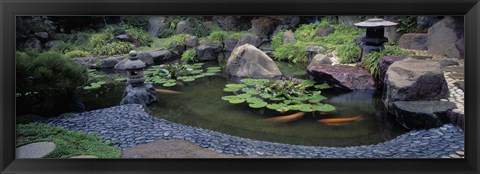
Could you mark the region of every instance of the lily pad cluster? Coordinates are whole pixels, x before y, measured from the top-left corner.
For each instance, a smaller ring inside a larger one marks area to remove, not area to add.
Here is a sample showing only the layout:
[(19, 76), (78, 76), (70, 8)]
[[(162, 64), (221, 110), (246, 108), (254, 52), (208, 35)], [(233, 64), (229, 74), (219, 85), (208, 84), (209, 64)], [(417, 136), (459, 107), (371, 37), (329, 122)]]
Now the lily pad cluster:
[(255, 79), (246, 78), (241, 80), (239, 84), (227, 84), (223, 90), (226, 92), (232, 92), (234, 95), (223, 96), (222, 99), (233, 104), (248, 103), (248, 106), (252, 108), (265, 108), (263, 107), (281, 112), (293, 111), (312, 112), (318, 111), (325, 112), (330, 112), (335, 110), (335, 107), (329, 104), (327, 104), (321, 102), (327, 98), (322, 96), (320, 90), (330, 88), (328, 84), (316, 84), (312, 81), (308, 80), (302, 80), (294, 78), (284, 78), (281, 80)]
[(208, 67), (206, 70), (202, 69), (204, 63), (197, 63), (193, 64), (163, 64), (159, 66), (155, 66), (146, 70), (145, 69), (146, 83), (161, 84), (165, 87), (169, 87), (176, 86), (178, 82), (182, 81), (185, 82), (191, 82), (198, 78), (201, 78), (207, 76), (213, 76), (217, 73), (221, 71), (221, 67)]
[(100, 89), (103, 85), (112, 83), (125, 82), (127, 79), (125, 77), (119, 76), (108, 76), (105, 74), (92, 69), (90, 69), (88, 70), (89, 78), (87, 85), (83, 86), (83, 89), (86, 90), (93, 90)]

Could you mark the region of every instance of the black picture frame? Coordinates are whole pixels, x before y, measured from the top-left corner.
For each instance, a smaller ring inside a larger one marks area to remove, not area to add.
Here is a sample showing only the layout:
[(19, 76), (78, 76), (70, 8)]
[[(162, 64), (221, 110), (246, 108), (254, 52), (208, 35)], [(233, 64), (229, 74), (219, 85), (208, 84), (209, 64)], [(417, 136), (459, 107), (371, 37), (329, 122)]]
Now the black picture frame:
[[(480, 162), (479, 157), (479, 128), (480, 123), (478, 118), (479, 94), (478, 96), (480, 77), (478, 72), (480, 53), (480, 4), (478, 0), (330, 0), (207, 0), (200, 1), (190, 0), (82, 0), (0, 0), (1, 17), (0, 30), (1, 45), (0, 50), (0, 162), (0, 173), (182, 173), (324, 173), (469, 173), (479, 173)], [(466, 83), (465, 100), (465, 159), (407, 159), (403, 160), (395, 159), (235, 159), (15, 159), (15, 15), (465, 15), (465, 72)]]

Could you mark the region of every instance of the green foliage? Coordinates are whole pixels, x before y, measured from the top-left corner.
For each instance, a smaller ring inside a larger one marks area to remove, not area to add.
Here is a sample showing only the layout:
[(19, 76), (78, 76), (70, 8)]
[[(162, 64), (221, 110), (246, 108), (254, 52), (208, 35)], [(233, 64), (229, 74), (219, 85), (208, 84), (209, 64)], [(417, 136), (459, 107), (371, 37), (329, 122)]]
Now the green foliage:
[(228, 37), (228, 33), (225, 31), (216, 31), (212, 32), (208, 37), (208, 40), (214, 43), (218, 43), (222, 44)]
[(85, 51), (78, 50), (75, 50), (65, 53), (65, 56), (69, 58), (80, 57), (86, 57), (90, 55), (90, 53)]
[(349, 43), (351, 44), (346, 44), (338, 47), (337, 50), (339, 61), (341, 64), (345, 64), (354, 63), (358, 61), (358, 59), (360, 52), (360, 47), (357, 45), (353, 43)]
[(126, 33), (131, 35), (138, 40), (141, 44), (142, 45), (147, 45), (153, 41), (153, 37), (148, 33), (144, 30), (137, 28), (130, 28), (125, 30)]
[(191, 48), (183, 52), (182, 56), (181, 57), (180, 61), (185, 62), (190, 62), (188, 63), (196, 62), (197, 60), (196, 58), (197, 54), (195, 49)]
[(66, 43), (70, 43), (75, 45), (84, 46), (88, 44), (91, 33), (92, 34), (91, 32), (87, 32), (83, 31), (84, 32), (76, 32), (69, 35), (67, 41), (66, 39)]
[(125, 54), (132, 50), (133, 50), (134, 46), (131, 44), (127, 42), (114, 42), (112, 43), (108, 43), (104, 45), (98, 47), (94, 47), (92, 51), (93, 54), (96, 55), (112, 55)]
[(206, 71), (202, 69), (203, 63), (196, 63), (194, 64), (163, 64), (159, 66), (155, 66), (146, 70), (145, 73), (147, 83), (161, 84), (165, 87), (170, 87), (175, 86), (181, 81), (185, 82), (189, 82), (193, 81), (198, 78), (201, 78), (207, 76), (212, 76), (221, 71), (220, 67), (209, 67)]
[(171, 36), (162, 40), (164, 46), (168, 48), (172, 47), (176, 45), (185, 45), (186, 43), (186, 38), (191, 35), (185, 34), (178, 34)]
[(101, 158), (118, 158), (121, 156), (121, 152), (113, 147), (112, 147), (110, 143), (104, 141), (96, 135), (89, 135), (64, 129), (65, 128), (48, 126), (44, 124), (26, 124), (24, 125), (17, 125), (16, 129), (17, 137), (23, 137), (16, 140), (16, 147), (17, 147), (36, 142), (52, 142), (56, 145), (55, 150), (48, 154), (45, 158), (66, 158), (83, 155), (92, 155)]
[[(272, 41), (272, 48), (276, 50), (277, 49), (282, 47), (283, 43), (283, 36), (286, 31), (283, 30), (279, 32), (274, 35), (273, 34)], [(291, 30), (286, 30), (289, 31)]]
[(293, 78), (279, 80), (257, 79), (251, 79), (247, 78), (241, 80), (242, 84), (227, 84), (224, 89), (225, 92), (232, 92), (237, 95), (228, 95), (221, 98), (229, 103), (236, 104), (247, 102), (249, 107), (254, 108), (261, 108), (265, 107), (280, 112), (294, 111), (311, 112), (319, 111), (326, 112), (334, 111), (336, 109), (332, 105), (320, 103), (327, 97), (322, 96), (320, 90), (330, 88), (330, 86), (326, 84), (316, 85), (312, 81)]
[(140, 28), (146, 31), (147, 30), (148, 30), (149, 23), (148, 18), (147, 16), (121, 16), (120, 18), (122, 22), (129, 26), (136, 27), (136, 28)]
[(379, 74), (379, 60), (381, 57), (388, 56), (408, 56), (410, 53), (404, 50), (403, 50), (397, 46), (385, 46), (385, 49), (381, 51), (377, 52), (372, 52), (365, 56), (362, 62), (362, 66), (367, 69), (374, 78), (377, 78)]
[(176, 34), (175, 30), (174, 29), (165, 27), (165, 28), (162, 29), (158, 32), (157, 37), (162, 38), (167, 38), (172, 36)]
[(87, 80), (87, 69), (61, 54), (56, 52), (45, 52), (41, 53), (30, 51), (25, 52), (16, 52), (16, 89), (17, 93), (24, 94), (28, 92), (36, 92), (43, 96), (49, 96), (71, 94), (77, 90), (77, 87), (83, 85)]
[(74, 50), (78, 49), (76, 45), (69, 43), (63, 43), (65, 44), (61, 44), (53, 48), (52, 50), (58, 52), (65, 54), (68, 52), (70, 52)]
[(97, 48), (101, 47), (109, 43), (113, 36), (112, 32), (109, 30), (105, 30), (105, 31), (98, 33), (92, 34), (89, 39), (89, 47), (94, 49)]
[(120, 83), (126, 81), (126, 78), (121, 76), (116, 76), (118, 77), (112, 76), (107, 76), (105, 73), (96, 71), (97, 70), (89, 69), (88, 72), (88, 82), (84, 85), (82, 89), (85, 90), (96, 90), (101, 89), (102, 86), (106, 84), (113, 84)]
[(294, 42), (290, 43), (286, 43), (281, 45), (282, 46), (277, 47), (273, 53), (273, 56), (278, 60), (291, 62), (296, 63), (304, 63), (308, 61), (305, 51), (306, 50), (306, 46), (304, 42)]
[(399, 25), (398, 26), (396, 30), (398, 32), (402, 34), (407, 33), (425, 33), (428, 31), (428, 27), (426, 26), (418, 25), (417, 22), (417, 16), (407, 16), (399, 19), (398, 20)]

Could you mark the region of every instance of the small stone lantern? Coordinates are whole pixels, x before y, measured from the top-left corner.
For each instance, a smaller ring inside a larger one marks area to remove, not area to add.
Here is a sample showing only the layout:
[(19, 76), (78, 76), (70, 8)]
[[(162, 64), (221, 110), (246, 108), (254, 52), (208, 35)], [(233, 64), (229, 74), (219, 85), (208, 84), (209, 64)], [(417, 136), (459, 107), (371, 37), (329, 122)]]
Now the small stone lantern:
[(146, 64), (138, 58), (137, 53), (137, 52), (133, 50), (129, 52), (129, 59), (125, 64), (125, 68), (127, 71), (127, 83), (131, 85), (132, 87), (143, 86), (145, 81), (143, 70), (146, 66)]
[(373, 18), (363, 22), (355, 23), (354, 25), (361, 28), (366, 28), (366, 35), (362, 40), (361, 50), (360, 57), (363, 61), (363, 58), (369, 53), (375, 51), (380, 51), (385, 49), (383, 48), (385, 48), (383, 44), (389, 40), (385, 36), (384, 38), (384, 33), (385, 27), (390, 27), (398, 25), (398, 23), (396, 23), (384, 20), (380, 18)]

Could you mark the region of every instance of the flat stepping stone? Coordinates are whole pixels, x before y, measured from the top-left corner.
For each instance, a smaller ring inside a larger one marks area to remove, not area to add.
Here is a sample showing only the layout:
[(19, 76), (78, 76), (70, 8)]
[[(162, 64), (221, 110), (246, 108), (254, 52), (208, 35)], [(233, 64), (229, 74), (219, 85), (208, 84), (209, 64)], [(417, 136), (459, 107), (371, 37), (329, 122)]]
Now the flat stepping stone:
[(26, 145), (20, 147), (16, 149), (16, 158), (43, 158), (55, 149), (55, 144), (50, 142), (36, 142), (38, 143), (33, 143)]
[(78, 156), (70, 157), (71, 158), (99, 158), (97, 156), (89, 155), (82, 155)]
[(455, 79), (459, 79), (463, 80), (464, 78), (464, 73), (453, 73), (449, 75), (451, 78)]
[(465, 91), (465, 85), (464, 81), (458, 81), (454, 83), (456, 86), (464, 91)]
[(455, 72), (464, 73), (465, 70), (463, 66), (446, 66), (448, 67), (443, 67), (443, 71), (451, 72)]

